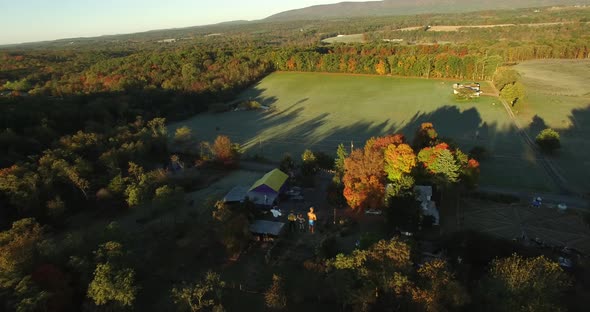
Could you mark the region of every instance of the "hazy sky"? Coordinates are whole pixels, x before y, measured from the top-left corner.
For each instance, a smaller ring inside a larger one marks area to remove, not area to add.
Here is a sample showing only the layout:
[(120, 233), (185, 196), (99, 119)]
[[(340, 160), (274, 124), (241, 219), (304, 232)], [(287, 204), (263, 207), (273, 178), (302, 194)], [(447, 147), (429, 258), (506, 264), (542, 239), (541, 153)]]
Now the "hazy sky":
[(343, 1), (321, 0), (0, 0), (0, 44), (26, 42), (64, 38), (126, 33), (169, 28), (211, 24), (225, 21), (246, 19), (247, 20), (260, 19), (281, 11), (319, 4), (334, 3)]

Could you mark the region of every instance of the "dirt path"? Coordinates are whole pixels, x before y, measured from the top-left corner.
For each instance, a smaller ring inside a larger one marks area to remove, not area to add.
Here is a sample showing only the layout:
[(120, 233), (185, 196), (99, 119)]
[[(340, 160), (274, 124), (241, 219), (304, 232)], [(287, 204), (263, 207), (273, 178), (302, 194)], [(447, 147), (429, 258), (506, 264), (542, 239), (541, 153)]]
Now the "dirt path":
[[(544, 154), (540, 152), (534, 141), (524, 129), (514, 114), (508, 103), (500, 97), (499, 98), (507, 112), (509, 117), (528, 146), (532, 149), (540, 163), (556, 186), (557, 186), (561, 195), (572, 195), (577, 194), (571, 188), (568, 182), (553, 164), (550, 160), (546, 158)], [(494, 92), (499, 94), (499, 92), (493, 83), (489, 84), (494, 90)]]

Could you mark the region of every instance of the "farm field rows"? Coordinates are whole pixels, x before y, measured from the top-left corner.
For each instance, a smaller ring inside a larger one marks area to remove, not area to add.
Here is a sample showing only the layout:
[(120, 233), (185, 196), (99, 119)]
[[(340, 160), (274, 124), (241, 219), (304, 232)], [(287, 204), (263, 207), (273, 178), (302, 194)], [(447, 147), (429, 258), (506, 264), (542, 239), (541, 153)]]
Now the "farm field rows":
[[(290, 153), (297, 159), (306, 148), (333, 154), (340, 143), (360, 147), (364, 141), (372, 136), (401, 132), (411, 139), (415, 130), (422, 122), (433, 122), (441, 136), (453, 139), (466, 151), (479, 144), (494, 152), (494, 158), (483, 162), (481, 184), (485, 185), (533, 190), (550, 191), (553, 187), (531, 151), (518, 134), (497, 98), (487, 96), (467, 101), (458, 101), (452, 95), (452, 80), (434, 80), (377, 76), (360, 76), (314, 73), (274, 73), (240, 95), (240, 100), (255, 99), (266, 105), (275, 107), (272, 111), (229, 112), (220, 114), (204, 114), (170, 125), (171, 133), (177, 128), (187, 124), (199, 140), (212, 140), (218, 134), (228, 135), (232, 140), (242, 144), (247, 154), (258, 154), (275, 161), (280, 159), (284, 153)], [(474, 135), (479, 131), (479, 139)]]
[(543, 128), (550, 127), (560, 131), (562, 147), (558, 154), (551, 159), (568, 181), (575, 187), (583, 191), (590, 187), (588, 176), (590, 172), (590, 102), (590, 60), (540, 60), (521, 63), (514, 68), (522, 75), (527, 95), (523, 102), (515, 107), (516, 115), (522, 125), (526, 127), (531, 137), (535, 137)]

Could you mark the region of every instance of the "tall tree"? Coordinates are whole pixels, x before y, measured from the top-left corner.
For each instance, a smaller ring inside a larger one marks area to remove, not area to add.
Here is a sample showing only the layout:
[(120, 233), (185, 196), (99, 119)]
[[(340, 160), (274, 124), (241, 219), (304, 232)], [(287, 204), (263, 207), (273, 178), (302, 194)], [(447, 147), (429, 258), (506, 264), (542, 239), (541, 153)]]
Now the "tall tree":
[(287, 297), (285, 292), (283, 280), (280, 276), (273, 274), (272, 283), (270, 287), (264, 294), (266, 306), (274, 310), (281, 310), (287, 307)]
[(487, 277), (483, 280), (480, 290), (482, 301), (480, 307), (486, 311), (565, 311), (560, 300), (565, 290), (570, 286), (570, 280), (557, 263), (549, 260), (543, 256), (532, 258), (524, 258), (515, 254), (510, 257), (493, 261)]
[(194, 283), (183, 283), (182, 285), (176, 286), (171, 291), (174, 302), (182, 308), (188, 307), (191, 312), (202, 311), (217, 307), (220, 311), (223, 287), (225, 287), (225, 282), (221, 280), (220, 276), (216, 273), (208, 271), (202, 280)]
[(363, 150), (358, 149), (353, 151), (345, 161), (345, 172), (343, 180), (344, 188), (343, 194), (350, 206), (354, 209), (361, 208), (378, 207), (384, 203), (384, 182), (385, 174), (383, 170), (383, 154), (382, 150), (376, 150), (367, 145)]

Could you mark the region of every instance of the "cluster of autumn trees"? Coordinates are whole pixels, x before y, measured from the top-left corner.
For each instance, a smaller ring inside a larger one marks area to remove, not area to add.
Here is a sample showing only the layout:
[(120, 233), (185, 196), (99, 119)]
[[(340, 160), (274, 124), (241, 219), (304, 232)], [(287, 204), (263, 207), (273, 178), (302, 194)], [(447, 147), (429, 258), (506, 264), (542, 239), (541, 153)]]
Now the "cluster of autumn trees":
[[(45, 307), (50, 311), (109, 309), (126, 309), (135, 304), (136, 296), (140, 288), (137, 281), (138, 270), (145, 270), (138, 256), (131, 254), (129, 244), (144, 246), (143, 237), (126, 237), (116, 223), (112, 223), (102, 230), (86, 232), (72, 229), (79, 224), (68, 224), (68, 218), (82, 215), (99, 215), (105, 212), (119, 214), (129, 208), (141, 209), (147, 216), (169, 211), (185, 204), (183, 183), (170, 179), (163, 165), (181, 161), (177, 155), (170, 156), (165, 118), (157, 118), (147, 121), (138, 117), (135, 122), (113, 129), (107, 133), (77, 131), (74, 135), (63, 136), (41, 154), (0, 170), (0, 202), (4, 231), (0, 231), (0, 299), (2, 309), (25, 311), (37, 311)], [(248, 216), (230, 211), (222, 205), (210, 218), (219, 233), (210, 233), (211, 245), (221, 241), (229, 253), (241, 250), (248, 239)], [(233, 166), (238, 157), (235, 145), (226, 137), (219, 137), (201, 154), (209, 155), (201, 161), (210, 161), (221, 166)], [(193, 134), (177, 131), (176, 140), (189, 137)]]
[(416, 133), (414, 141), (411, 145), (406, 142), (404, 136), (399, 134), (373, 138), (367, 141), (363, 149), (355, 149), (347, 156), (341, 147), (336, 163), (337, 177), (341, 177), (341, 181), (336, 181), (342, 184), (344, 197), (352, 209), (378, 208), (383, 207), (386, 197), (395, 197), (411, 192), (416, 182), (435, 185), (441, 188), (445, 188), (460, 182), (467, 187), (472, 187), (476, 185), (479, 177), (479, 164), (476, 159), (471, 159), (457, 147), (453, 147), (439, 138), (436, 131), (431, 123), (423, 123)]
[(113, 205), (110, 201), (125, 200), (129, 206), (134, 206), (153, 197), (157, 189), (163, 185), (165, 173), (162, 169), (145, 170), (146, 165), (152, 167), (154, 163), (165, 163), (168, 157), (167, 146), (167, 132), (164, 119), (158, 118), (146, 122), (139, 117), (135, 122), (112, 130), (107, 133), (79, 131), (72, 135), (63, 136), (54, 143), (53, 147), (45, 150), (39, 156), (32, 156), (0, 170), (0, 189), (5, 207), (3, 215), (11, 218), (29, 216), (34, 216), (43, 220), (61, 220), (63, 215), (69, 211), (73, 213), (89, 203), (101, 206), (101, 200), (107, 201), (103, 205)]
[[(302, 297), (311, 303), (344, 311), (469, 311), (473, 310), (486, 311), (557, 311), (563, 309), (564, 292), (571, 286), (572, 279), (554, 262), (542, 256), (527, 258), (514, 254), (492, 259), (488, 259), (477, 280), (467, 282), (461, 278), (457, 271), (469, 271), (471, 266), (449, 259), (421, 259), (412, 242), (397, 238), (386, 240), (379, 240), (368, 246), (359, 248), (348, 254), (338, 254), (334, 257), (320, 258), (305, 261), (296, 274), (274, 275), (270, 286), (265, 293), (265, 300), (267, 307), (278, 310), (282, 310), (288, 307), (300, 307)], [(303, 287), (295, 287), (298, 283), (292, 279), (304, 280)], [(487, 246), (479, 246), (482, 250)]]
[(61, 240), (57, 240), (49, 235), (47, 227), (41, 225), (31, 218), (25, 218), (13, 223), (10, 228), (0, 233), (0, 296), (3, 309), (10, 311), (52, 311), (89, 310), (99, 306), (109, 309), (123, 309), (132, 305), (139, 289), (133, 267), (134, 261), (123, 244), (110, 239), (114, 237), (122, 237), (120, 230), (115, 223), (110, 224), (104, 231), (83, 237), (69, 234)]

